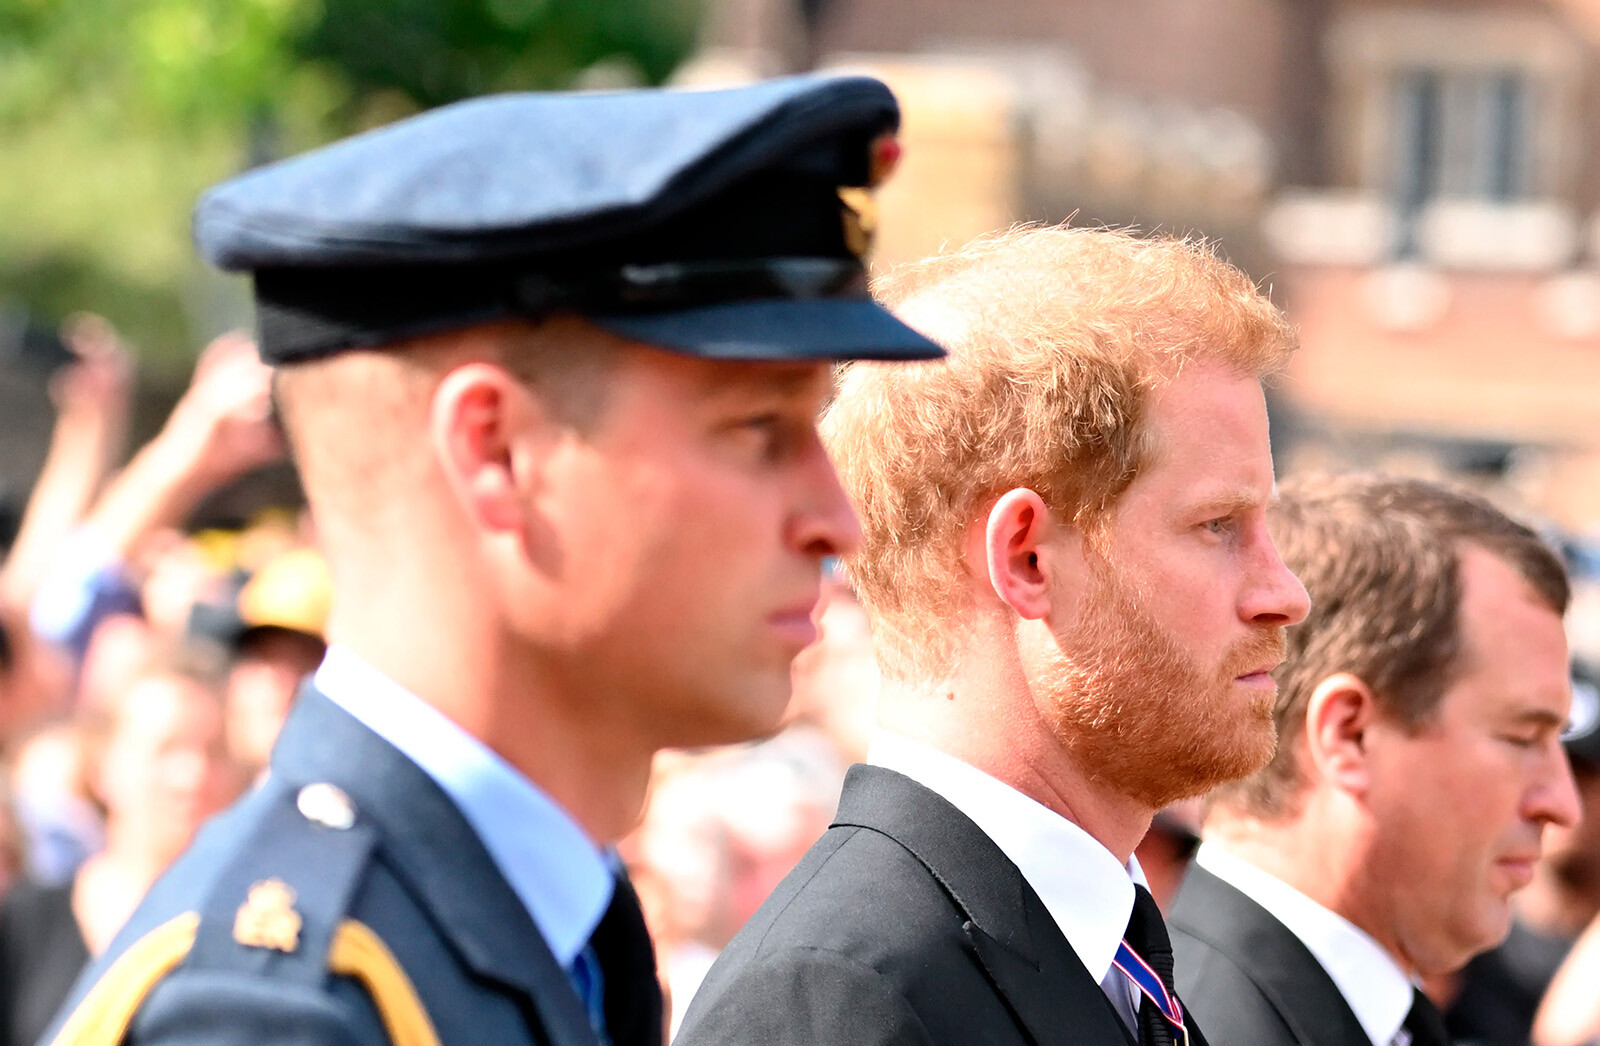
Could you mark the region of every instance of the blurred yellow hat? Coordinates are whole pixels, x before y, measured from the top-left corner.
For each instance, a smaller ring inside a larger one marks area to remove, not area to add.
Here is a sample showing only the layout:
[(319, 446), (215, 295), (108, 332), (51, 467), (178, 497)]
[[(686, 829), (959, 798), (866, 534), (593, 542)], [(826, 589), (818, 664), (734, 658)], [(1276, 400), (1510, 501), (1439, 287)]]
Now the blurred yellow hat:
[(241, 589), (238, 598), (238, 614), (246, 629), (279, 628), (322, 637), (324, 632), (332, 597), (331, 577), (323, 557), (311, 548), (300, 548), (276, 556), (261, 567)]

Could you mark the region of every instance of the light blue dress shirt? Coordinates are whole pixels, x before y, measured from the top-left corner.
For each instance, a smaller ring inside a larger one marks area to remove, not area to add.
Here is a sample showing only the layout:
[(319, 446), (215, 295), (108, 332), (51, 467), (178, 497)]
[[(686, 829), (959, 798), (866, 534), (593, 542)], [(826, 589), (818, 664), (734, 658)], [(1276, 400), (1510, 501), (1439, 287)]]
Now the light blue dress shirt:
[(318, 690), (417, 764), (453, 799), (534, 921), (557, 961), (569, 971), (598, 925), (611, 900), (617, 867), (615, 856), (599, 850), (568, 813), (517, 770), (427, 702), (398, 685), (344, 647), (331, 646), (312, 681)]

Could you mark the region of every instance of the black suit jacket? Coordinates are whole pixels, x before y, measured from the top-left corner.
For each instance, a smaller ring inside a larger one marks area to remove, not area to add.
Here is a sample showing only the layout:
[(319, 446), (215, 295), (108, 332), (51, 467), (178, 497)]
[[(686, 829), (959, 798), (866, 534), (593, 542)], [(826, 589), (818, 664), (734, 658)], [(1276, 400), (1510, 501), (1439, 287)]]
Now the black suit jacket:
[(690, 1006), (675, 1046), (866, 1044), (1008, 1044), (1129, 1046), (1133, 1039), (1019, 870), (975, 824), (939, 795), (890, 770), (858, 765), (849, 770), (835, 823), (722, 953)]
[(1368, 1036), (1331, 978), (1301, 941), (1256, 902), (1199, 866), (1191, 866), (1170, 913), (1169, 923), (1176, 963), (1176, 981), (1180, 996), (1208, 1030), (1218, 1046), (1372, 1046)]
[[(145, 994), (128, 1028), (127, 1041), (137, 1044), (316, 1043), (381, 1046), (390, 1042), (371, 994), (350, 977), (329, 972), (330, 941), (337, 926), (358, 922), (382, 940), (413, 987), (441, 1042), (549, 1046), (598, 1046), (582, 1003), (531, 918), (458, 808), (422, 769), (323, 695), (304, 689), (273, 752), (270, 775), (257, 789), (203, 829), (192, 848), (160, 880), (110, 948), (90, 969), (74, 993), (79, 1004), (113, 966), (155, 928), (198, 912), (199, 927), (184, 959)], [(241, 944), (237, 917), (253, 886), (276, 878), (291, 889), (299, 933), (287, 949)], [(303, 787), (326, 782), (345, 792), (355, 811), (352, 825), (331, 827), (300, 811)], [(660, 1041), (659, 994), (654, 1007), (609, 1016), (620, 1041)], [(654, 984), (647, 940), (641, 941), (643, 973)]]

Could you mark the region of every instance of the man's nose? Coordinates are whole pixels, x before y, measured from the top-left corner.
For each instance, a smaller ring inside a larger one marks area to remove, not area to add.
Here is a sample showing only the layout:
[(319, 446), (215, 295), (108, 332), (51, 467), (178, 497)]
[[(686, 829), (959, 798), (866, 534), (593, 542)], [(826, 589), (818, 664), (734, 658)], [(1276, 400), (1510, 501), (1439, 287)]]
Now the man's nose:
[(815, 439), (804, 463), (804, 490), (799, 507), (791, 517), (789, 540), (792, 546), (818, 560), (831, 556), (844, 557), (856, 550), (862, 538), (860, 523), (844, 491), (837, 474), (820, 441)]
[(1295, 625), (1305, 620), (1310, 608), (1310, 599), (1304, 586), (1283, 561), (1270, 537), (1263, 528), (1261, 534), (1256, 583), (1249, 591), (1241, 608), (1241, 616), (1248, 621), (1285, 626)]

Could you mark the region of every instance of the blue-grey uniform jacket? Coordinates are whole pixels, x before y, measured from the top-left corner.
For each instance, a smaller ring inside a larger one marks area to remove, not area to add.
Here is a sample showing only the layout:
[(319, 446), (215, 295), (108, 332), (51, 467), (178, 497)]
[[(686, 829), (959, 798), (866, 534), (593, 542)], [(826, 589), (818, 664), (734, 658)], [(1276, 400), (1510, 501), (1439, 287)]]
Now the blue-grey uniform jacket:
[[(400, 752), (309, 686), (288, 718), (264, 784), (202, 830), (192, 848), (160, 880), (105, 955), (84, 974), (47, 1041), (75, 1044), (380, 1044), (487, 1043), (598, 1046), (584, 1007), (530, 917), (459, 810), (430, 777)], [(612, 979), (649, 981), (648, 1004), (605, 1015), (613, 1043), (660, 1043), (661, 1019), (647, 939), (640, 922), (629, 952), (636, 969), (607, 970), (608, 998)]]

